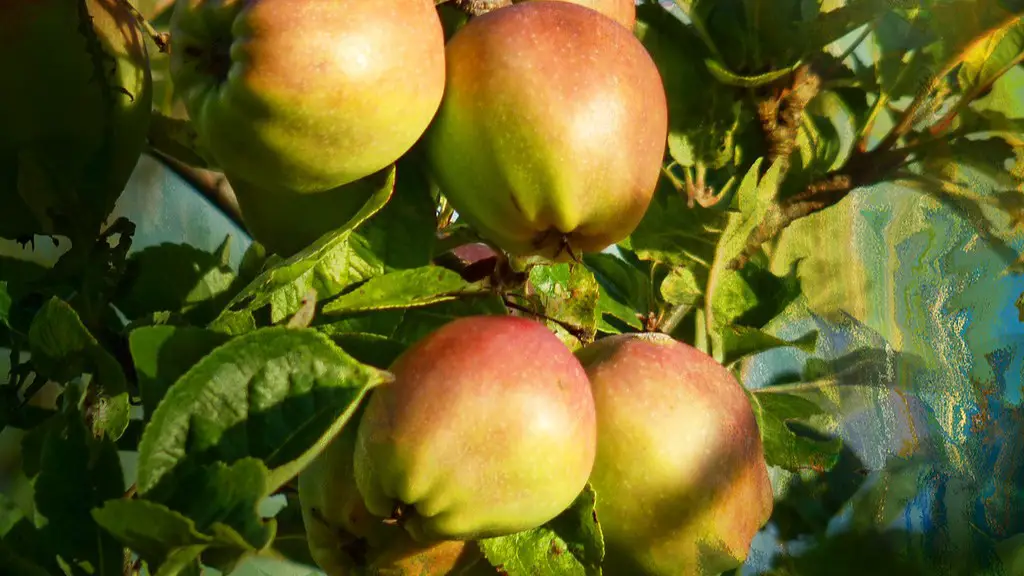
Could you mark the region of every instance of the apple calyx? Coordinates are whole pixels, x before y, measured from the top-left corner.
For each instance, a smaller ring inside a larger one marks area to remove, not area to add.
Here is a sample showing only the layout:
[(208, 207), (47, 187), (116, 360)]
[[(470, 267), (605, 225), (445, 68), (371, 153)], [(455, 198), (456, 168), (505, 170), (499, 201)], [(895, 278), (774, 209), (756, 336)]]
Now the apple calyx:
[(230, 39), (215, 39), (207, 49), (194, 44), (184, 47), (184, 54), (196, 61), (196, 67), (216, 78), (222, 83), (227, 79), (231, 67), (230, 48)]

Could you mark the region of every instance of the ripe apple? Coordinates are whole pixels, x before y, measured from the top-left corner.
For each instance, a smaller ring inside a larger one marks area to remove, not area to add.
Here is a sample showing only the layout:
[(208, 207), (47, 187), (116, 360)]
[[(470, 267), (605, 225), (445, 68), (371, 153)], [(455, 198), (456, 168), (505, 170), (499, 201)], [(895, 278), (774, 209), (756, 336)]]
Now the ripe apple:
[(631, 234), (649, 206), (661, 169), (667, 135), (666, 97), (658, 70), (642, 44), (627, 29), (594, 10), (567, 2), (542, 0), (512, 5), (472, 19), (447, 43), (447, 85), (441, 108), (423, 140), (436, 182), (461, 217), (503, 250), (518, 256), (536, 255), (566, 261), (578, 253), (599, 251)]
[[(588, 7), (598, 11), (615, 20), (631, 31), (635, 26), (636, 8), (634, 0), (561, 0)], [(518, 0), (521, 2), (537, 0)]]
[(597, 511), (606, 542), (605, 573), (618, 574), (679, 576), (717, 574), (743, 564), (755, 533), (767, 522), (773, 508), (773, 497), (758, 427), (745, 391), (727, 369), (699, 350), (661, 334), (630, 334), (603, 338), (576, 353), (586, 369), (593, 389), (598, 421), (598, 450), (590, 481), (598, 494)]
[(356, 482), (368, 510), (375, 515), (397, 516), (415, 541), (424, 542), (434, 539), (468, 540), (508, 534), (540, 526), (566, 509), (584, 488), (592, 467), (596, 442), (594, 404), (584, 370), (570, 350), (542, 324), (529, 319), (507, 316), (480, 316), (455, 319), (412, 345), (390, 368), (396, 380), (373, 390), (359, 428), (355, 453)]
[(145, 36), (126, 3), (116, 0), (39, 0), (0, 2), (0, 70), (6, 80), (0, 94), (0, 204), (0, 235), (15, 237), (37, 234), (58, 234), (92, 239), (112, 210), (136, 166), (145, 144), (152, 104), (152, 82)]
[(382, 171), (363, 179), (323, 192), (304, 194), (295, 194), (288, 191), (261, 187), (231, 175), (226, 175), (237, 199), (242, 218), (251, 237), (272, 252), (286, 258), (298, 253), (329, 231), (339, 228), (348, 222), (380, 187), (387, 171)]
[(301, 193), (321, 192), (347, 184), (385, 168), (410, 149), (420, 137), (437, 110), (444, 88), (444, 39), (439, 19), (431, 0), (177, 0), (171, 23), (171, 75), (205, 148), (224, 171), (259, 186)]
[(461, 541), (442, 541), (423, 544), (414, 542), (406, 532), (399, 527), (385, 524), (383, 518), (372, 516), (365, 508), (354, 481), (353, 454), (359, 415), (353, 417), (337, 437), (298, 476), (298, 491), (310, 552), (314, 560), (328, 576), (382, 575), (395, 576), (439, 576), (449, 574), (468, 574), (471, 568), (488, 565), (475, 544)]

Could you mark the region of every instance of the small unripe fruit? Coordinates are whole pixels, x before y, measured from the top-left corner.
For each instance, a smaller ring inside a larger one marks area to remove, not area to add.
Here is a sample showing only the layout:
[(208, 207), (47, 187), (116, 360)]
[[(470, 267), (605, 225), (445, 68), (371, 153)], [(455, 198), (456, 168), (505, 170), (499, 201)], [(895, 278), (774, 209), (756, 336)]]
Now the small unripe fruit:
[(448, 539), (467, 540), (513, 533), (539, 526), (565, 510), (583, 489), (592, 468), (596, 438), (593, 401), (585, 373), (571, 351), (542, 323), (512, 316), (479, 316), (453, 320), (414, 344), (390, 368), (396, 379), (373, 390), (361, 421), (355, 452), (356, 483), (370, 513), (389, 517), (398, 508), (401, 522), (415, 540)]
[(616, 335), (597, 341), (577, 353), (591, 380), (598, 419), (598, 450), (591, 480), (597, 494), (597, 510), (606, 542), (605, 573), (644, 576), (689, 576), (717, 574), (743, 564), (755, 533), (767, 522), (773, 508), (773, 496), (757, 424), (745, 391), (728, 370), (701, 351), (661, 334)]
[(439, 112), (423, 139), (436, 182), (461, 217), (497, 246), (516, 256), (536, 255), (559, 260), (601, 250), (624, 239), (636, 228), (648, 207), (661, 171), (667, 134), (666, 96), (657, 68), (641, 43), (629, 30), (596, 11), (568, 2), (538, 0), (501, 8), (470, 20), (447, 44), (447, 84)]

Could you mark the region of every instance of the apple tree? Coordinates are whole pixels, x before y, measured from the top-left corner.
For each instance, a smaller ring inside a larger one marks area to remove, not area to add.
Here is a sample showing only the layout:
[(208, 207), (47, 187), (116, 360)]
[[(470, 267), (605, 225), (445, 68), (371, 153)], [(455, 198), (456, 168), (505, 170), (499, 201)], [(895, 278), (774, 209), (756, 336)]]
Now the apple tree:
[[(870, 404), (873, 390), (893, 386), (892, 365), (923, 375), (937, 368), (881, 337), (838, 355), (838, 327), (850, 317), (830, 291), (837, 280), (803, 262), (850, 233), (834, 215), (855, 197), (891, 185), (913, 190), (967, 222), (1014, 276), (1022, 271), (1014, 235), (1024, 216), (1024, 110), (1011, 104), (1024, 97), (1024, 4), (1011, 0), (174, 0), (0, 0), (0, 344), (9, 360), (0, 389), (0, 573), (22, 575), (167, 576), (292, 570), (344, 575), (630, 575), (934, 573), (1013, 574), (1024, 559), (1024, 497), (1013, 492), (997, 505), (1011, 520), (963, 548), (905, 550), (890, 524), (915, 496), (923, 469), (938, 475), (939, 450), (913, 450), (870, 472), (846, 440), (852, 396)], [(145, 157), (172, 172), (248, 239), (240, 264), (232, 266), (231, 237), (213, 252), (183, 241), (138, 246), (153, 217), (117, 214), (118, 202), (140, 192), (129, 180)], [(770, 364), (780, 351), (799, 355), (795, 371)], [(33, 257), (45, 241), (62, 249), (53, 263)], [(799, 316), (816, 324), (797, 334), (786, 328)], [(832, 527), (845, 514), (852, 526), (837, 536)]]

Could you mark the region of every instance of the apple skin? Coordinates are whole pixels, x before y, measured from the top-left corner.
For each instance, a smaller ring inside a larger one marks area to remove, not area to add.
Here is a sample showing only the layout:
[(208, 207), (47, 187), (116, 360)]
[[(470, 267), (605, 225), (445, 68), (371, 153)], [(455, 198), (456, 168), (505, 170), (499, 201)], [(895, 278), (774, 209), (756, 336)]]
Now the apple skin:
[(295, 194), (288, 191), (261, 187), (231, 175), (226, 175), (237, 199), (242, 218), (251, 237), (272, 252), (286, 258), (298, 253), (319, 239), (322, 235), (345, 225), (365, 204), (384, 182), (388, 171), (384, 170), (368, 177), (324, 192), (305, 194)]
[(508, 534), (540, 526), (566, 509), (584, 488), (592, 467), (596, 442), (594, 405), (585, 373), (571, 351), (543, 324), (529, 319), (507, 316), (478, 316), (455, 319), (412, 345), (390, 368), (396, 380), (373, 390), (360, 424), (355, 452), (355, 472), (358, 489), (371, 513), (389, 517), (398, 505), (403, 511), (402, 524), (415, 541), (424, 542), (433, 539), (471, 540)]
[(475, 544), (459, 541), (442, 541), (423, 544), (414, 542), (401, 527), (385, 525), (382, 518), (371, 515), (364, 505), (355, 483), (353, 454), (359, 417), (357, 413), (338, 435), (298, 476), (298, 492), (311, 555), (327, 576), (432, 576), (487, 573), (488, 564)]
[[(633, 0), (562, 0), (590, 8), (600, 12), (618, 22), (628, 29), (633, 30), (636, 18), (636, 6)], [(533, 1), (538, 0), (519, 0), (520, 2)]]
[(667, 108), (664, 88), (657, 68), (641, 43), (627, 29), (596, 11), (568, 2), (539, 0), (512, 5), (473, 18), (447, 43), (447, 87), (439, 112), (423, 139), (434, 178), (462, 219), (503, 250), (517, 256), (535, 255), (565, 262), (581, 252), (597, 252), (627, 237), (636, 228), (650, 203), (660, 173), (667, 137)]
[(444, 38), (440, 21), (431, 0), (178, 0), (171, 21), (171, 72), (176, 91), (181, 96), (205, 148), (224, 171), (259, 186), (301, 193), (322, 192), (354, 181), (386, 168), (411, 148), (432, 120), (443, 94), (445, 77)]
[(730, 372), (709, 356), (692, 347), (661, 334), (634, 334), (605, 337), (576, 352), (590, 377), (597, 412), (599, 441), (591, 482), (598, 496), (597, 511), (606, 542), (605, 573), (644, 576), (680, 576), (717, 574), (743, 564), (755, 533), (769, 520), (773, 507), (773, 496), (758, 427), (746, 393)]
[(60, 234), (77, 238), (93, 238), (109, 215), (135, 169), (146, 142), (152, 103), (152, 82), (146, 38), (135, 18), (122, 2), (115, 0), (51, 0), (17, 1), (0, 1), (0, 69), (8, 80), (0, 96), (0, 181), (11, 175), (13, 186), (0, 196), (0, 235), (16, 237), (32, 234)]

